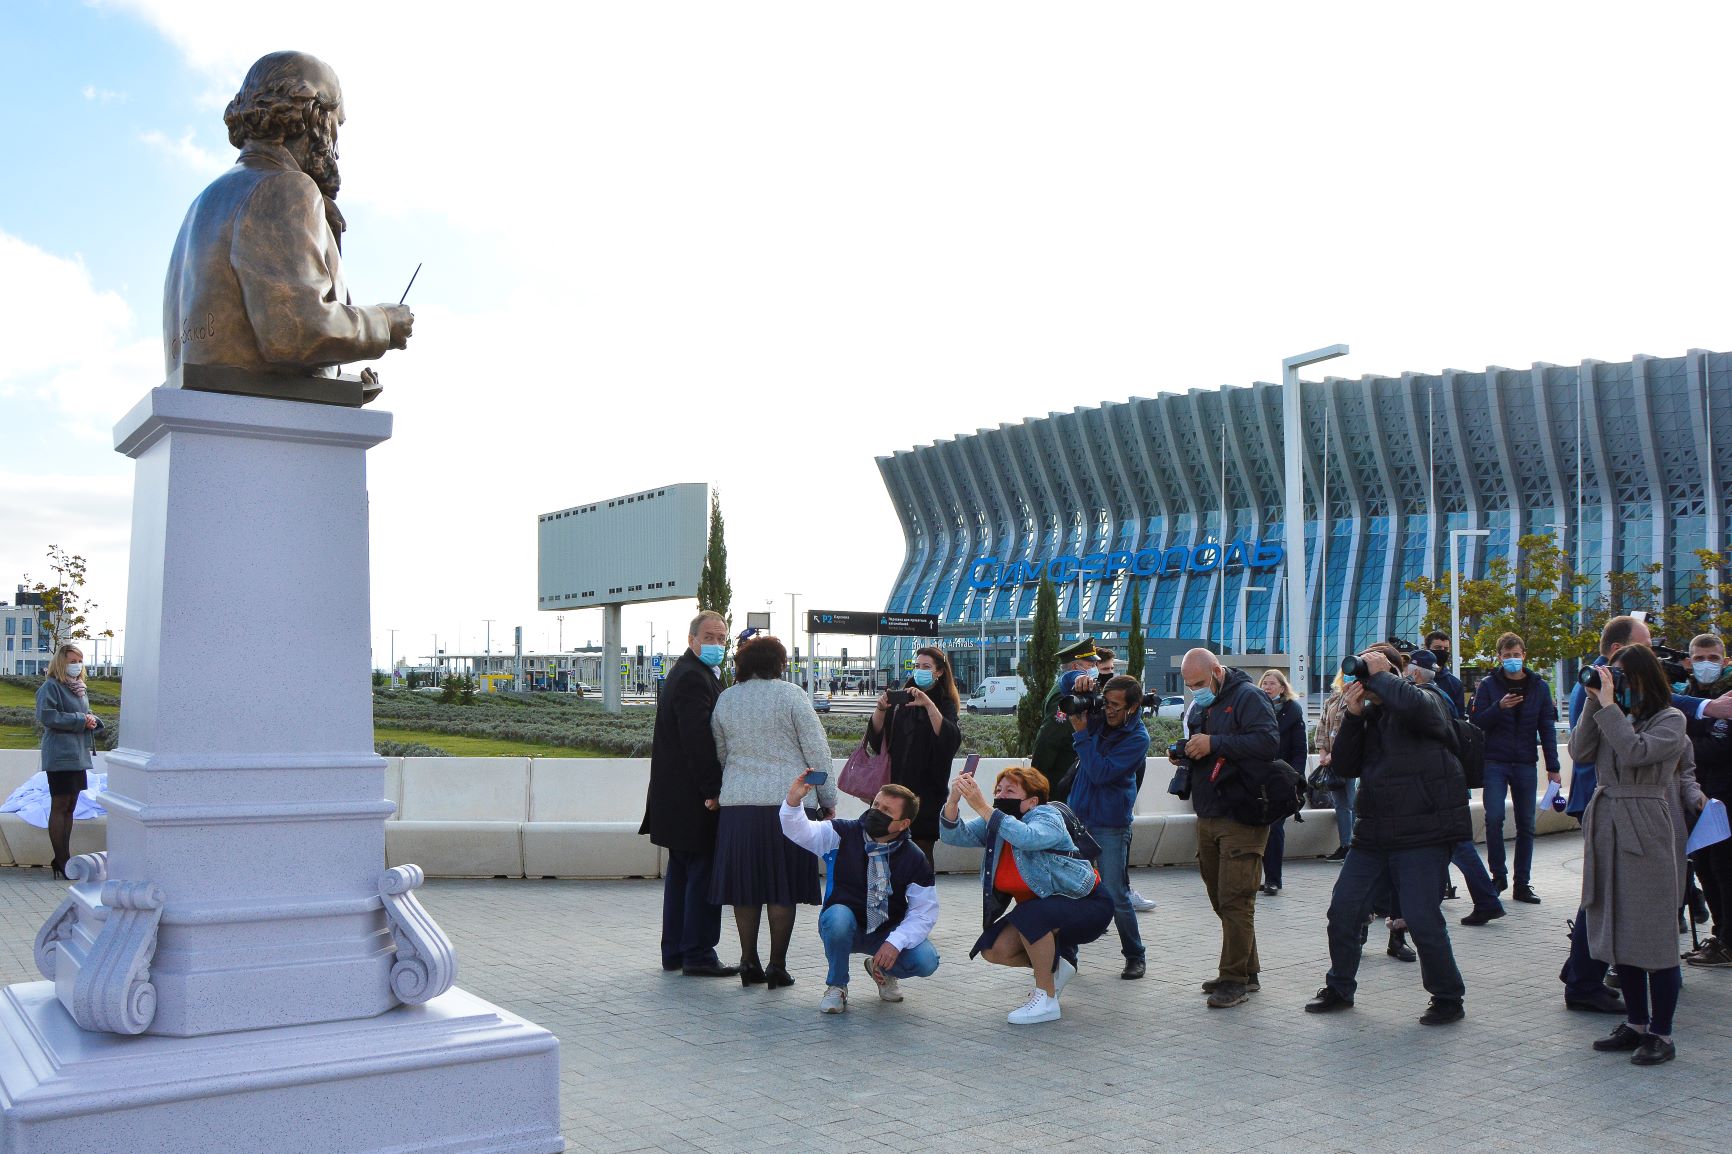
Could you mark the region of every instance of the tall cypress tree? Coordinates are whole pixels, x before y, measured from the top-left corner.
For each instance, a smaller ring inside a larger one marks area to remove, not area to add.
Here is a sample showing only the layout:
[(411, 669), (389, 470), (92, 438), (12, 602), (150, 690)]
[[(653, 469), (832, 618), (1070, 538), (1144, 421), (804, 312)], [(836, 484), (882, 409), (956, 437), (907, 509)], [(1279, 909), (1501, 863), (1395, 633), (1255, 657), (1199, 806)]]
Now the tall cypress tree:
[(712, 489), (706, 559), (700, 577), (697, 594), (697, 602), (699, 610), (709, 610), (721, 614), (727, 622), (731, 635), (731, 585), (727, 573), (727, 552), (724, 533), (724, 521), (719, 502), (719, 493)]
[(1143, 627), (1141, 604), (1144, 585), (1133, 581), (1130, 586), (1129, 592), (1132, 597), (1132, 612), (1129, 629), (1130, 633), (1127, 655), (1127, 665), (1124, 672), (1142, 682), (1144, 678), (1146, 656), (1145, 651), (1145, 631)]
[(1019, 664), (1019, 673), (1023, 680), (1026, 692), (1018, 704), (1017, 713), (1019, 747), (1025, 757), (1032, 750), (1035, 736), (1045, 717), (1044, 704), (1056, 678), (1058, 663), (1056, 653), (1059, 647), (1060, 633), (1056, 595), (1050, 582), (1043, 576), (1038, 587), (1033, 627), (1023, 659)]

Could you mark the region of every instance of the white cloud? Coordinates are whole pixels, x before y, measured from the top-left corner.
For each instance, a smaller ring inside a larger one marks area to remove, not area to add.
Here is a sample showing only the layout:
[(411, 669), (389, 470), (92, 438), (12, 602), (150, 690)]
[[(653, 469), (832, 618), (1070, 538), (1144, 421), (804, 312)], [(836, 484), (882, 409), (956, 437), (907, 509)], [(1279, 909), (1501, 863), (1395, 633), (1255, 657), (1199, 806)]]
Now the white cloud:
[(196, 131), (188, 128), (179, 137), (171, 138), (159, 130), (150, 130), (139, 134), (140, 141), (176, 161), (199, 173), (213, 177), (228, 168), (233, 162), (232, 155), (212, 153), (195, 142)]
[(130, 539), (130, 478), (124, 475), (100, 477), (70, 474), (26, 474), (0, 471), (0, 524), (7, 528), (0, 538), (0, 600), (12, 601), (14, 589), (27, 575), (34, 580), (51, 580), (46, 554), (51, 544), (86, 557), (88, 577), (83, 598), (98, 605), (90, 620), (95, 628), (123, 629)]
[(128, 93), (110, 90), (87, 84), (81, 89), (84, 100), (105, 105), (116, 102), (126, 103), (131, 99)]
[[(458, 309), (424, 273), (414, 347), (382, 363), (398, 436), (374, 453), (376, 622), (429, 634), (489, 615), (534, 627), (534, 513), (664, 480), (713, 480), (723, 489), (739, 609), (773, 600), (781, 623), (791, 588), (841, 609), (880, 605), (903, 550), (872, 456), (957, 433), (1134, 394), (1273, 378), (1284, 355), (1343, 339), (1354, 347), (1344, 374), (1622, 357), (1732, 344), (1720, 277), (1732, 228), (1720, 202), (1732, 161), (1703, 143), (1722, 134), (1721, 60), (1732, 9), (1571, 5), (1339, 6), (966, 3), (499, 5), (486, 20), (404, 19), (396, 8), (334, 0), (277, 8), (208, 0), (122, 0), (179, 47), (198, 85), (229, 93), (262, 49), (307, 44), (340, 71), (347, 101), (343, 200), (373, 211), (375, 233), (349, 237), (349, 280), (400, 287), (402, 272), (369, 266), (368, 248), (393, 241), (435, 271), (462, 253), (494, 303)], [(628, 614), (628, 637), (638, 634), (663, 607)]]

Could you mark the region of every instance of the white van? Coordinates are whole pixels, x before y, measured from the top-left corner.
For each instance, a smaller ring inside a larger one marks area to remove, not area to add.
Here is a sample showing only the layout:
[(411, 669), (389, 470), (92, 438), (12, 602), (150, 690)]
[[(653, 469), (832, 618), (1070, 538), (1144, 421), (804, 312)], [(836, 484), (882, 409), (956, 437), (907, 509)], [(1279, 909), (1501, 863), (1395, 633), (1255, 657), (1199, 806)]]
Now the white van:
[(971, 713), (1013, 713), (1026, 691), (1022, 678), (1018, 676), (988, 677), (966, 701), (966, 710)]

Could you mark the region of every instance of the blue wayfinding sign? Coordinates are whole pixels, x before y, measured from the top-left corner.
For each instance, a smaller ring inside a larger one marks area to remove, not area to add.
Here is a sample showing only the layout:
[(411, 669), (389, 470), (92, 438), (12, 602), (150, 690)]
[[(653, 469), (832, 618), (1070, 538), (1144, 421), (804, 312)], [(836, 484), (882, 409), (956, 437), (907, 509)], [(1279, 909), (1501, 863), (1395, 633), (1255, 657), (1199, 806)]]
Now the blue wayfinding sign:
[(1207, 542), (1192, 546), (1179, 545), (1164, 549), (1152, 548), (1135, 552), (1121, 551), (1088, 554), (1082, 557), (1063, 555), (1044, 560), (1002, 562), (999, 558), (980, 558), (970, 566), (970, 587), (976, 589), (1033, 584), (1044, 575), (1056, 584), (1076, 580), (1079, 568), (1084, 579), (1106, 580), (1123, 571), (1137, 577), (1173, 576), (1242, 567), (1258, 570), (1274, 569), (1284, 560), (1285, 550), (1280, 541), (1261, 539), (1249, 542), (1238, 540), (1225, 544)]

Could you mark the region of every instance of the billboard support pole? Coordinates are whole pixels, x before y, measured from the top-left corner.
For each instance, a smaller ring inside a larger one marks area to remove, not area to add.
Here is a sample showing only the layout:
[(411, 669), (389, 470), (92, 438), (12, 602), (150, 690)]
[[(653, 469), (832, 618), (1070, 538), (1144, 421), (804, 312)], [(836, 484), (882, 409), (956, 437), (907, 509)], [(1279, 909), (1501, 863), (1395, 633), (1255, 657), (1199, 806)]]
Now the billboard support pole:
[(617, 603), (603, 605), (603, 675), (601, 679), (604, 712), (616, 714), (621, 713), (621, 692), (619, 667), (622, 656), (622, 606)]

